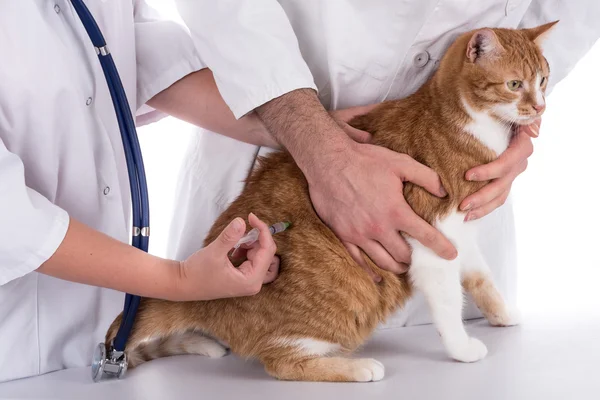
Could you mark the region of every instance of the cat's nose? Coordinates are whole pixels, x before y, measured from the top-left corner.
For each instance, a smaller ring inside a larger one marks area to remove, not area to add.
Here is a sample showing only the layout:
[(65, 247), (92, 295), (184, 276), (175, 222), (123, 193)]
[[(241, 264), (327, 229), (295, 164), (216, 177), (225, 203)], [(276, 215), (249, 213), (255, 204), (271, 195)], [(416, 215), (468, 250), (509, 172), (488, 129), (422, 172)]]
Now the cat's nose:
[(539, 114), (544, 111), (545, 107), (546, 107), (545, 104), (537, 104), (533, 105), (534, 110)]

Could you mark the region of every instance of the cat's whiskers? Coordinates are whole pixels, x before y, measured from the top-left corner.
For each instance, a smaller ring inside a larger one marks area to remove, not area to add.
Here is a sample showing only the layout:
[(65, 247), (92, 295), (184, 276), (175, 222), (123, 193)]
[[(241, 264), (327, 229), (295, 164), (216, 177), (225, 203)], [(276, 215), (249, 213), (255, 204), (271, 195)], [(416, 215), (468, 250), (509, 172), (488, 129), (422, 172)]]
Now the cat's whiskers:
[(509, 117), (502, 115), (498, 116), (498, 117), (501, 123), (506, 126), (509, 131), (512, 132), (516, 129), (517, 125), (518, 127), (517, 119)]

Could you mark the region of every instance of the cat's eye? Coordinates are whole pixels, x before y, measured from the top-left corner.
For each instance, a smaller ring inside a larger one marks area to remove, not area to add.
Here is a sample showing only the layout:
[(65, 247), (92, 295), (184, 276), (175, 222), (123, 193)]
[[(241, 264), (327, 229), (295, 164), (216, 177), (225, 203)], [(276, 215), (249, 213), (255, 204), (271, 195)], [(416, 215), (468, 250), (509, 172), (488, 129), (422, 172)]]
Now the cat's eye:
[(540, 82), (540, 86), (542, 86), (546, 81), (546, 77), (542, 77), (541, 81)]
[(522, 81), (516, 80), (512, 80), (507, 83), (507, 86), (511, 91), (515, 91), (522, 87)]

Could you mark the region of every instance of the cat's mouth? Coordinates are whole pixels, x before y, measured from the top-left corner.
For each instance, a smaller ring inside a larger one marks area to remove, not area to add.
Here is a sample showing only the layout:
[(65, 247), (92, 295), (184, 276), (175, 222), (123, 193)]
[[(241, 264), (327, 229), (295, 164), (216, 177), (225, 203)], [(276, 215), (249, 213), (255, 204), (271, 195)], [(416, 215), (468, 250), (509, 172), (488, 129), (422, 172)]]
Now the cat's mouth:
[(515, 124), (520, 125), (529, 125), (533, 124), (538, 116), (536, 115), (529, 115), (527, 116), (519, 116), (514, 122)]

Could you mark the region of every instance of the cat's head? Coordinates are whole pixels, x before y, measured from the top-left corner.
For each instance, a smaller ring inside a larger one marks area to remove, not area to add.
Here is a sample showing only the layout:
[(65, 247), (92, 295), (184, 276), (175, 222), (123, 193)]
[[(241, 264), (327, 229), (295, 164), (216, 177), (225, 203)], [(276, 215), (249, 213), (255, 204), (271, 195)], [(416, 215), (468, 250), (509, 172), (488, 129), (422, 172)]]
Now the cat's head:
[(469, 103), (479, 109), (487, 110), (490, 114), (506, 122), (524, 125), (529, 124), (543, 113), (545, 108), (545, 94), (550, 72), (548, 63), (542, 52), (541, 43), (557, 21), (533, 28), (516, 30), (506, 29), (481, 29), (468, 33), (462, 43), (462, 67), (460, 72), (462, 97), (467, 99)]

